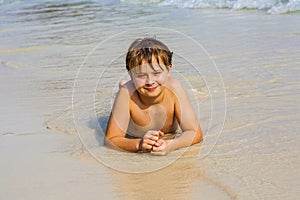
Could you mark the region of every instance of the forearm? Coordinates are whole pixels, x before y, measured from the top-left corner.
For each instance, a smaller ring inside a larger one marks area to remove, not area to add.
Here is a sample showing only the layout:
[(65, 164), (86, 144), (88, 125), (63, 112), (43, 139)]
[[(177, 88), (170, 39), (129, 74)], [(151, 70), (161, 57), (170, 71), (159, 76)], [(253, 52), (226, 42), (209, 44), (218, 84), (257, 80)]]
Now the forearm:
[(172, 151), (180, 148), (187, 147), (194, 144), (198, 143), (202, 141), (202, 135), (200, 131), (200, 133), (196, 131), (192, 130), (188, 130), (186, 131), (185, 131), (178, 137), (172, 140), (169, 145), (170, 150)]
[(105, 138), (105, 142), (104, 143), (105, 145), (115, 149), (128, 151), (132, 152), (136, 152), (139, 151), (139, 144), (141, 140), (142, 139), (131, 139), (123, 137), (114, 137), (112, 138)]

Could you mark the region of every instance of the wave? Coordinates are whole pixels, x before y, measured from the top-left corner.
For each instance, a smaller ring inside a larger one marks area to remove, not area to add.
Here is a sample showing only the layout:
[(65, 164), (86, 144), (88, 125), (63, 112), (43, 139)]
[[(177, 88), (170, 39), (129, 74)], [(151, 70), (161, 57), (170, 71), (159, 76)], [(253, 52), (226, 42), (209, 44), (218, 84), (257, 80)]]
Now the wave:
[(234, 10), (249, 9), (254, 9), (261, 10), (265, 11), (270, 14), (280, 14), (289, 13), (293, 12), (300, 11), (300, 0), (121, 0), (121, 2), (125, 2), (130, 4), (147, 5), (168, 6), (172, 6), (182, 8), (190, 8), (194, 9), (203, 8), (226, 8)]
[[(120, 2), (125, 3), (136, 5), (143, 5), (166, 6), (171, 6), (181, 8), (189, 8), (193, 9), (208, 8), (227, 8), (232, 10), (251, 9), (261, 10), (265, 11), (270, 14), (281, 14), (295, 12), (300, 11), (300, 0), (67, 0), (63, 2), (74, 3), (98, 3), (102, 5), (113, 4), (119, 4)], [(46, 2), (42, 0), (0, 0), (0, 6), (2, 5), (20, 2), (32, 3), (33, 2)], [(60, 2), (62, 1), (56, 0), (52, 0), (51, 2)]]

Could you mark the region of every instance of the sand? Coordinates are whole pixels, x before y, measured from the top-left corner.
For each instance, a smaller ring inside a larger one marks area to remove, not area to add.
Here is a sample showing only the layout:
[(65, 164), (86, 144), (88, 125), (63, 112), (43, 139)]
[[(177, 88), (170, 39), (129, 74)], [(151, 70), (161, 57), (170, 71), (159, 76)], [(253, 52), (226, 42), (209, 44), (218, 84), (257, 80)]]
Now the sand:
[[(298, 188), (300, 178), (299, 167), (299, 77), (299, 13), (269, 15), (265, 12), (254, 10), (200, 9), (189, 9), (121, 4), (101, 5), (84, 2), (74, 5), (62, 5), (56, 10), (48, 4), (32, 2), (28, 4), (17, 3), (2, 7), (0, 34), (0, 159), (0, 199), (276, 199), (297, 199), (300, 194)], [(178, 150), (165, 157), (154, 157), (148, 154), (136, 154), (114, 151), (103, 147), (103, 133), (117, 87), (119, 79), (127, 79), (123, 58), (127, 47), (134, 37), (154, 34), (167, 43), (174, 52), (174, 70), (171, 74), (183, 82), (197, 113), (204, 132), (204, 142), (187, 149)]]

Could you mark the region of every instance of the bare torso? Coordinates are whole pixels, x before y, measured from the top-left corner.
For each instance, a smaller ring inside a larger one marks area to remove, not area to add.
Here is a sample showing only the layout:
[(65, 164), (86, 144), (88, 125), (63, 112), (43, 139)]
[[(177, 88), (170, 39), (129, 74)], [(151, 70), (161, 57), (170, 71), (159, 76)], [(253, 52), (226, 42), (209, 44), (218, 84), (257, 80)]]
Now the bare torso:
[(141, 102), (141, 100), (137, 92), (134, 92), (131, 96), (129, 104), (130, 112), (130, 119), (127, 131), (127, 135), (135, 137), (143, 137), (145, 133), (149, 130), (160, 130), (165, 133), (175, 133), (178, 128), (178, 125), (175, 114), (175, 106), (176, 96), (167, 88), (165, 88), (161, 95), (163, 95), (159, 103), (149, 106), (147, 106)]

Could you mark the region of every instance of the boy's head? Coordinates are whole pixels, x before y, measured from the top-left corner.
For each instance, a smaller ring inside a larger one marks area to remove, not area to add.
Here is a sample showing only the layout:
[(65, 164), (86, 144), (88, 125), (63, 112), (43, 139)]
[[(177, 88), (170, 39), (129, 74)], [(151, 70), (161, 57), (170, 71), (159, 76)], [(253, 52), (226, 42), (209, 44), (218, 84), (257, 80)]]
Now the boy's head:
[(146, 63), (149, 64), (153, 69), (153, 63), (157, 63), (162, 70), (164, 65), (168, 70), (172, 63), (172, 53), (165, 44), (160, 41), (159, 41), (154, 38), (139, 38), (134, 41), (130, 46), (127, 53), (126, 60), (126, 69), (129, 71), (133, 69), (138, 66), (142, 66), (142, 63)]

